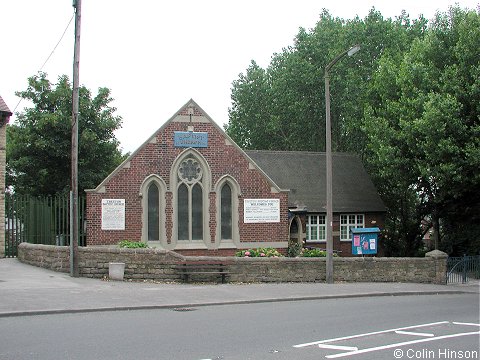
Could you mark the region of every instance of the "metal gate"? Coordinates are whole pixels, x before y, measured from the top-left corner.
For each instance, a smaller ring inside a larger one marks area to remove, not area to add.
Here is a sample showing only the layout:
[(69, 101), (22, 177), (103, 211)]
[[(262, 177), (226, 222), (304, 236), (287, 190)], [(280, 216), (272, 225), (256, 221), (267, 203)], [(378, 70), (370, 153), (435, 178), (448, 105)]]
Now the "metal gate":
[[(70, 201), (69, 196), (61, 196), (35, 197), (27, 195), (7, 194), (5, 198), (5, 257), (16, 257), (18, 244), (25, 242), (36, 244), (58, 245), (60, 246), (69, 245), (70, 221)], [(85, 218), (85, 197), (79, 197), (78, 203), (79, 209), (79, 224), (84, 224)], [(79, 245), (84, 247), (86, 242), (85, 235), (85, 226), (80, 226), (79, 233)]]
[(447, 260), (447, 266), (446, 283), (462, 283), (464, 284), (473, 279), (480, 279), (480, 255), (476, 256), (468, 256), (464, 255), (463, 257), (449, 257)]

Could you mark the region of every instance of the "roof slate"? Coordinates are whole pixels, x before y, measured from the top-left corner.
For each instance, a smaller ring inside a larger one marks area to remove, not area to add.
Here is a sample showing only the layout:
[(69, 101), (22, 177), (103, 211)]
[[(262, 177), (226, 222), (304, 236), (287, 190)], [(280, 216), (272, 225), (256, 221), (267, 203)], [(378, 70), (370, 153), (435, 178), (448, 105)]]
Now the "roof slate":
[[(326, 163), (326, 153), (290, 151), (278, 151), (248, 150), (244, 152), (283, 189), (289, 189), (289, 206), (307, 210), (309, 212), (317, 212), (322, 213), (326, 211), (326, 177), (325, 173)], [(385, 206), (358, 156), (350, 154), (334, 153), (332, 157), (333, 203), (333, 211), (342, 213), (351, 212), (386, 212)]]
[(12, 114), (12, 113), (5, 102), (4, 101), (2, 97), (0, 95), (0, 112), (7, 113), (7, 115), (11, 116)]

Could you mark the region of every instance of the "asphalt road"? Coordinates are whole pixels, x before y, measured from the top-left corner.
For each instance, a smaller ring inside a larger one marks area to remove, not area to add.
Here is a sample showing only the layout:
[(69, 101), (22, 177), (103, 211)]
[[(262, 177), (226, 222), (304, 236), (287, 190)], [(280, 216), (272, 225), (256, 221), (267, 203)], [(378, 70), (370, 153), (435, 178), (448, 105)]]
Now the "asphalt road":
[(478, 294), (403, 296), (301, 301), (235, 305), (205, 306), (190, 308), (60, 314), (0, 318), (0, 360), (21, 359), (180, 359), (196, 360), (207, 359), (272, 359), (276, 360), (341, 358), (358, 359), (449, 359), (462, 354), (464, 358), (478, 358), (480, 322)]

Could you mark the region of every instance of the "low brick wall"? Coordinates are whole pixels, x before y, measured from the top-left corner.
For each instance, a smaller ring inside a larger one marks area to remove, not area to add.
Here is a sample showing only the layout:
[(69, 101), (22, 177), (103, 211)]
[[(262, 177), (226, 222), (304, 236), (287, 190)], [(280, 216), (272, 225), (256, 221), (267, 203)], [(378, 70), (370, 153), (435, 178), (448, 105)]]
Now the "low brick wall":
[[(377, 258), (373, 257), (363, 258), (334, 258), (334, 280), (349, 282), (403, 282), (426, 283), (445, 284), (446, 264), (446, 256), (429, 256), (422, 258)], [(266, 259), (256, 258), (234, 258), (229, 268), (232, 273), (230, 281), (295, 282), (302, 281), (306, 282), (325, 281), (326, 275), (326, 258), (284, 258), (270, 258)]]
[[(80, 276), (96, 278), (108, 277), (109, 262), (125, 262), (125, 279), (131, 279), (140, 280), (144, 279), (164, 281), (180, 280), (180, 275), (174, 270), (175, 265), (184, 261), (221, 261), (226, 263), (230, 274), (229, 278), (230, 282), (312, 282), (325, 281), (326, 265), (326, 258), (250, 258), (228, 257), (186, 257), (171, 251), (152, 249), (127, 249), (100, 247), (80, 247), (78, 251)], [(433, 252), (422, 258), (334, 258), (334, 280), (350, 282), (409, 282), (445, 284), (446, 262), (446, 254), (439, 252)], [(70, 272), (69, 248), (65, 247), (22, 243), (18, 249), (18, 259), (22, 262), (60, 272)]]
[(59, 272), (70, 272), (69, 253), (69, 247), (61, 246), (38, 245), (25, 243), (21, 243), (18, 247), (17, 257), (21, 262)]
[[(79, 247), (78, 252), (79, 274), (83, 277), (98, 278), (109, 277), (109, 262), (122, 262), (126, 264), (125, 269), (125, 279), (141, 280), (146, 279), (167, 281), (172, 280), (178, 280), (179, 276), (174, 270), (174, 265), (185, 258), (173, 252), (164, 250), (152, 249), (132, 249), (101, 247)], [(21, 243), (18, 248), (18, 259), (22, 262), (32, 265), (60, 272), (70, 273), (70, 249), (66, 246), (58, 246), (44, 245)]]

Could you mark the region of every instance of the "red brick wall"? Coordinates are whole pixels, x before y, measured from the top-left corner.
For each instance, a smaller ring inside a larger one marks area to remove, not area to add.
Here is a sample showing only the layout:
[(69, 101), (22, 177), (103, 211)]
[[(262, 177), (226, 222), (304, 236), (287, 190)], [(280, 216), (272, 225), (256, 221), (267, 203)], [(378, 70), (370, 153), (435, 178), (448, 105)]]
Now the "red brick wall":
[[(339, 255), (343, 257), (352, 257), (352, 246), (351, 241), (340, 241), (340, 214), (334, 214), (333, 229), (333, 247), (334, 251), (340, 251)], [(365, 227), (377, 227), (383, 230), (384, 228), (385, 214), (381, 213), (364, 213)], [(376, 256), (383, 256), (384, 254), (383, 246), (381, 237), (380, 233), (378, 243), (378, 252)], [(326, 249), (326, 241), (321, 243), (307, 243), (307, 247), (315, 247), (319, 248)], [(306, 215), (300, 217), (302, 224), (302, 232), (306, 235)]]
[[(190, 123), (170, 121), (156, 135), (156, 143), (147, 143), (132, 155), (129, 168), (123, 168), (119, 170), (105, 182), (105, 193), (87, 192), (87, 245), (115, 244), (124, 239), (140, 241), (142, 232), (142, 200), (139, 194), (142, 182), (151, 174), (156, 174), (162, 178), (167, 185), (166, 202), (166, 236), (169, 243), (172, 238), (173, 214), (172, 204), (173, 198), (170, 187), (170, 171), (175, 160), (186, 148), (174, 148), (174, 131), (186, 131), (188, 125), (193, 125), (195, 132), (208, 132), (208, 148), (195, 148), (205, 159), (208, 163), (211, 171), (212, 181), (209, 195), (210, 229), (210, 237), (207, 241), (215, 242), (216, 228), (216, 194), (213, 187), (222, 176), (229, 175), (236, 179), (240, 187), (241, 195), (238, 200), (240, 242), (253, 242), (288, 241), (288, 193), (272, 193), (270, 184), (260, 171), (249, 169), (249, 163), (236, 146), (226, 144), (223, 132), (211, 123), (207, 122), (188, 124)], [(281, 223), (253, 224), (243, 224), (243, 201), (247, 198), (280, 198)], [(101, 231), (101, 202), (102, 198), (115, 198), (126, 199), (125, 212), (126, 222), (124, 231)], [(195, 107), (193, 116), (194, 120), (203, 114)], [(179, 115), (187, 115), (188, 111), (186, 107)]]
[[(373, 227), (377, 227), (383, 230), (384, 228), (384, 219), (385, 215), (380, 213), (365, 213), (364, 216), (365, 224), (363, 225), (367, 228)], [(354, 256), (352, 253), (352, 245), (351, 241), (340, 241), (340, 236), (336, 236), (334, 239), (334, 249), (342, 251), (340, 255), (343, 257), (349, 257)], [(377, 255), (363, 255), (366, 256), (383, 256), (383, 248), (381, 238), (379, 234), (378, 243)], [(334, 231), (340, 232), (340, 217), (338, 214), (336, 220), (334, 223)]]

